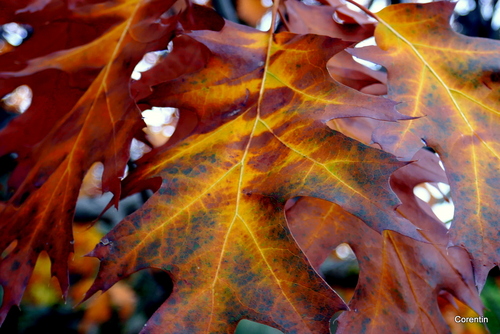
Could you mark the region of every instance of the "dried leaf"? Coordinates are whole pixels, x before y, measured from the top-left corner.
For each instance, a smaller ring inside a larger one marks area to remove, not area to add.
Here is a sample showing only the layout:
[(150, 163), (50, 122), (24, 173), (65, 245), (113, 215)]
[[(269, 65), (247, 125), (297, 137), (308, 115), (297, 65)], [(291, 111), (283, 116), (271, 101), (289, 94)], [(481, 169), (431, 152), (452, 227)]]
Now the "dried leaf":
[(358, 24), (351, 23), (347, 24), (340, 23), (334, 20), (334, 16), (339, 7), (307, 5), (297, 0), (287, 0), (283, 2), (287, 15), (286, 25), (291, 32), (304, 34), (309, 33), (328, 36), (342, 39), (346, 41), (357, 42), (361, 41), (372, 36), (375, 26), (374, 22), (365, 22)]
[[(381, 20), (375, 35), (379, 46), (384, 52), (374, 49), (355, 51), (356, 55), (386, 66), (388, 73), (389, 97), (400, 102), (398, 110), (408, 115), (424, 117), (394, 126), (384, 125), (379, 131), (384, 134), (384, 140), (377, 140), (383, 148), (399, 156), (410, 157), (419, 148), (421, 138), (440, 155), (446, 169), (456, 210), (450, 233), (452, 242), (467, 249), (473, 259), (476, 283), (479, 287), (483, 285), (489, 270), (500, 263), (500, 248), (497, 235), (500, 197), (498, 190), (500, 183), (499, 173), (500, 169), (500, 136), (497, 130), (500, 123), (499, 109), (500, 103), (500, 58), (496, 56), (500, 51), (500, 41), (466, 37), (454, 32), (449, 25), (449, 18), (453, 11), (454, 4), (446, 1), (426, 4), (403, 4), (386, 8), (377, 14)], [(386, 133), (393, 133), (393, 137), (388, 137)], [(395, 141), (387, 142), (388, 138)]]
[(320, 264), (336, 246), (344, 242), (350, 245), (357, 257), (360, 268), (360, 276), (353, 299), (349, 303), (350, 311), (343, 312), (337, 319), (337, 333), (393, 332), (398, 333), (447, 333), (449, 330), (438, 307), (438, 296), (441, 291), (451, 292), (454, 296), (482, 314), (482, 304), (474, 284), (472, 268), (466, 252), (458, 247), (447, 248), (439, 245), (420, 242), (391, 231), (384, 231), (381, 235), (370, 229), (360, 220), (344, 211), (338, 205), (314, 198), (301, 198), (287, 213), (288, 222), (295, 238), (313, 264)]

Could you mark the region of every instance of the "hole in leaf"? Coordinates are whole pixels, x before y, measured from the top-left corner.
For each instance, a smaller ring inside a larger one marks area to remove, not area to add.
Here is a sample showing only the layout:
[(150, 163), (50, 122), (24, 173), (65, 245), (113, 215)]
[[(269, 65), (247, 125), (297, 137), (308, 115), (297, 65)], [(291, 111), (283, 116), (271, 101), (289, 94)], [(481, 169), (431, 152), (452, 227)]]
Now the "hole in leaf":
[(33, 96), (32, 91), (30, 87), (26, 85), (21, 85), (15, 89), (10, 93), (5, 95), (2, 99), (2, 105), (7, 112), (11, 112), (17, 114), (22, 114), (28, 109), (31, 104)]
[(414, 187), (413, 194), (426, 203), (419, 202), (419, 205), (428, 205), (432, 211), (443, 224), (449, 229), (454, 216), (454, 205), (451, 196), (450, 187), (448, 184), (440, 182), (436, 183), (431, 183), (425, 182)]
[(427, 203), (429, 202), (431, 198), (431, 194), (429, 190), (427, 189), (427, 185), (424, 183), (425, 184), (417, 185), (413, 190), (414, 195), (421, 199), (423, 201)]
[(237, 334), (282, 334), (284, 333), (279, 330), (274, 328), (260, 323), (244, 319), (243, 318), (238, 324), (236, 329), (234, 333)]
[[(14, 47), (18, 46), (22, 44), (26, 38), (28, 38), (30, 34), (32, 29), (29, 25), (23, 24), (19, 24), (15, 22), (11, 22), (1, 25), (0, 30), (1, 38), (9, 44)], [(2, 48), (0, 45), (0, 53), (2, 53)]]
[(359, 264), (354, 253), (348, 243), (342, 243), (335, 247), (330, 255), (320, 266), (320, 271), (326, 282), (343, 298), (346, 303), (349, 303), (354, 293), (355, 288), (358, 282), (359, 274), (360, 271)]
[(174, 43), (170, 42), (166, 50), (162, 50), (149, 52), (145, 54), (141, 60), (135, 67), (130, 77), (134, 80), (140, 80), (142, 76), (141, 73), (149, 70), (157, 64), (160, 59), (173, 50), (173, 44)]
[(443, 201), (432, 206), (432, 210), (434, 213), (447, 228), (449, 229), (453, 220), (454, 216), (454, 205), (452, 200), (451, 199), (448, 201)]
[(154, 147), (158, 147), (164, 145), (174, 133), (179, 120), (179, 111), (177, 108), (163, 107), (152, 107), (151, 109), (145, 110), (142, 113), (145, 122), (147, 126), (144, 131), (148, 140)]
[(335, 253), (338, 258), (344, 261), (355, 259), (356, 259), (356, 257), (354, 253), (348, 244), (344, 243), (338, 245), (335, 250)]
[(2, 260), (6, 258), (10, 253), (12, 253), (17, 246), (18, 242), (17, 238), (16, 240), (12, 241), (2, 252), (0, 257)]
[[(433, 153), (435, 157), (424, 151), (417, 153), (415, 157), (420, 153), (426, 153), (418, 158), (413, 172), (409, 174), (411, 180), (413, 176), (417, 177), (414, 182), (426, 180), (435, 181), (419, 183), (413, 187), (413, 194), (419, 199), (415, 203), (411, 203), (415, 198), (410, 199), (408, 204), (410, 207), (416, 205), (429, 216), (434, 216), (440, 221), (449, 229), (454, 216), (454, 206), (448, 181), (446, 174), (444, 173), (445, 169), (438, 153), (430, 147), (426, 146), (425, 150)], [(426, 164), (426, 168), (422, 168), (422, 161)], [(410, 186), (415, 185), (412, 182)], [(403, 203), (406, 201), (403, 198)], [(425, 160), (420, 161), (421, 158)], [(425, 143), (424, 139), (421, 140)]]
[(133, 161), (139, 160), (143, 155), (151, 151), (151, 149), (148, 145), (143, 142), (133, 138), (131, 143), (130, 152), (130, 159)]

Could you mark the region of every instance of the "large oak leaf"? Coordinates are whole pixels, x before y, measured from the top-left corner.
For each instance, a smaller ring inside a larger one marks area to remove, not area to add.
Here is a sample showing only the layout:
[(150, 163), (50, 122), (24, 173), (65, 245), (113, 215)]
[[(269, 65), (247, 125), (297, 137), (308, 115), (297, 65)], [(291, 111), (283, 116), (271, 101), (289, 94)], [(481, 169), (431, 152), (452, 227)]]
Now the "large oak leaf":
[(403, 164), (381, 151), (364, 146), (328, 128), (326, 122), (335, 117), (363, 116), (394, 120), (402, 117), (393, 110), (394, 104), (382, 98), (365, 95), (337, 83), (328, 75), (326, 60), (350, 44), (330, 37), (287, 33), (273, 34), (227, 23), (221, 32), (196, 32), (189, 35), (207, 46), (212, 54), (204, 69), (154, 87), (154, 92), (146, 101), (152, 105), (182, 108), (181, 120), (188, 109), (200, 119), (191, 136), (169, 147), (153, 151), (138, 162), (137, 170), (128, 176), (124, 191), (139, 190), (146, 179), (162, 178), (161, 186), (142, 208), (124, 220), (107, 235), (91, 254), (102, 260), (99, 275), (86, 297), (99, 290), (106, 290), (123, 277), (143, 268), (154, 267), (169, 271), (175, 283), (174, 292), (147, 323), (143, 333), (232, 333), (240, 319), (247, 318), (274, 326), (288, 333), (323, 333), (328, 331), (328, 320), (334, 312), (345, 307), (341, 300), (312, 269), (288, 230), (284, 213), (287, 199), (302, 195), (319, 197), (339, 203), (367, 221), (376, 230), (391, 229), (420, 238), (415, 228), (393, 211), (398, 203), (388, 184), (389, 175)]
[(388, 71), (389, 97), (401, 103), (397, 109), (407, 115), (424, 117), (394, 126), (383, 126), (380, 130), (388, 139), (387, 132), (394, 133), (394, 142), (378, 140), (383, 148), (400, 156), (410, 157), (414, 153), (407, 148), (419, 148), (421, 138), (439, 154), (445, 166), (456, 210), (450, 233), (453, 244), (464, 246), (470, 253), (473, 260), (477, 286), (482, 286), (490, 269), (500, 263), (500, 247), (498, 241), (498, 222), (500, 198), (500, 136), (498, 129), (500, 122), (500, 57), (500, 41), (466, 37), (453, 31), (448, 23), (455, 4), (448, 2), (437, 2), (426, 4), (407, 4), (388, 7), (376, 15), (381, 19), (375, 34), (378, 46), (384, 51), (373, 49), (364, 52), (355, 50), (355, 54), (385, 66)]

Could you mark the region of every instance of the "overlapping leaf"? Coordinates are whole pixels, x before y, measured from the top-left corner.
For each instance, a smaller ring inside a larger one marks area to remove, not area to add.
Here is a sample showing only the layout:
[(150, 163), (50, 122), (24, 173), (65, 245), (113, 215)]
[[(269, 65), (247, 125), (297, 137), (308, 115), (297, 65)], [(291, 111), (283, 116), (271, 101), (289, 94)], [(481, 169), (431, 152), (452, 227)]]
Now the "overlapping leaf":
[[(299, 34), (315, 33), (354, 42), (360, 42), (373, 35), (375, 25), (374, 20), (369, 21), (367, 17), (359, 13), (347, 10), (345, 4), (332, 0), (329, 6), (312, 6), (293, 0), (286, 0), (284, 4), (287, 19), (285, 26), (291, 32)], [(383, 95), (387, 93), (386, 80), (386, 73), (367, 68), (354, 60), (351, 54), (345, 51), (341, 51), (332, 57), (327, 64), (330, 75), (337, 81), (347, 86), (368, 94)], [(330, 127), (368, 145), (373, 144), (371, 134), (378, 121), (367, 118), (341, 118), (332, 120), (328, 123)], [(375, 147), (381, 148), (376, 144)]]
[(337, 333), (378, 333), (382, 332), (407, 333), (446, 333), (450, 331), (439, 310), (437, 299), (441, 292), (449, 292), (478, 312), (482, 313), (482, 304), (474, 284), (472, 269), (466, 252), (458, 247), (445, 248), (447, 246), (419, 242), (391, 231), (384, 231), (381, 235), (370, 229), (360, 220), (344, 211), (336, 204), (313, 198), (302, 198), (286, 213), (293, 234), (297, 241), (313, 264), (319, 265), (337, 245), (344, 242), (348, 243), (356, 254), (360, 267), (360, 277), (353, 297), (349, 304), (350, 310), (342, 313), (337, 320)]
[(107, 289), (122, 277), (145, 267), (155, 267), (170, 271), (175, 282), (174, 293), (148, 322), (144, 332), (195, 333), (231, 333), (240, 319), (247, 318), (269, 324), (289, 333), (325, 333), (328, 329), (328, 320), (335, 311), (345, 308), (343, 302), (322, 280), (310, 266), (288, 231), (284, 214), (285, 201), (301, 194), (319, 197), (339, 203), (364, 219), (376, 230), (388, 228), (419, 238), (413, 226), (394, 213), (397, 202), (388, 185), (388, 176), (402, 164), (387, 154), (360, 144), (328, 128), (326, 122), (334, 117), (365, 116), (394, 120), (399, 118), (390, 101), (362, 94), (334, 82), (326, 69), (327, 59), (350, 44), (329, 37), (286, 33), (270, 34), (227, 23), (221, 32), (196, 32), (188, 35), (210, 48), (212, 56), (203, 70), (154, 87), (153, 95), (144, 101), (152, 105), (182, 108), (181, 121), (186, 110), (196, 114), (199, 120), (191, 137), (179, 142), (163, 153), (153, 152), (138, 162), (138, 169), (132, 174), (126, 189), (137, 189), (142, 185), (135, 181), (162, 176), (163, 182), (157, 193), (138, 211), (127, 218), (105, 237), (92, 253), (102, 261), (99, 274), (88, 294)]
[[(292, 32), (311, 33), (321, 35), (326, 35), (332, 37), (340, 38), (346, 41), (361, 41), (367, 38), (372, 37), (375, 26), (374, 22), (365, 21), (359, 24), (352, 19), (344, 24), (338, 13), (338, 8), (345, 8), (345, 4), (335, 1), (335, 5), (329, 6), (314, 6), (308, 5), (296, 0), (287, 0), (283, 2), (286, 11), (286, 19), (285, 23), (287, 28)], [(356, 12), (350, 12), (351, 15), (356, 15)], [(333, 20), (336, 16), (337, 21)]]
[(9, 180), (13, 194), (9, 201), (1, 206), (0, 223), (2, 234), (0, 249), (4, 249), (16, 239), (18, 244), (0, 263), (0, 283), (5, 291), (0, 314), (1, 323), (12, 305), (18, 304), (40, 252), (46, 250), (52, 261), (52, 274), (57, 277), (64, 293), (68, 287), (67, 261), (73, 249), (71, 227), (76, 199), (84, 174), (94, 162), (100, 161), (104, 164), (103, 189), (120, 195), (120, 181), (129, 155), (128, 150), (132, 137), (142, 123), (139, 111), (129, 93), (128, 84), (131, 72), (145, 52), (165, 47), (177, 22), (175, 17), (160, 17), (175, 1), (149, 1), (127, 0), (86, 5), (88, 4), (55, 0), (50, 2), (28, 1), (20, 3), (21, 9), (1, 13), (4, 19), (31, 24), (34, 30), (32, 38), (16, 49), (0, 57), (0, 92), (2, 96), (21, 84), (30, 85), (34, 96), (31, 107), (0, 132), (0, 155), (16, 152), (18, 164)]
[(434, 183), (439, 182), (448, 183), (445, 171), (439, 166), (439, 158), (433, 153), (425, 149), (421, 149), (412, 158), (413, 162), (409, 165), (395, 172), (391, 177), (391, 187), (403, 203), (397, 208), (401, 214), (421, 229), (421, 233), (425, 234), (426, 239), (442, 246), (447, 246), (449, 242), (448, 230), (445, 226), (436, 216), (429, 205), (414, 194), (413, 190), (416, 186), (425, 182), (430, 182)]
[[(358, 17), (360, 14), (352, 11), (347, 13), (345, 5), (333, 0), (331, 6), (313, 6), (307, 5), (296, 0), (285, 0), (284, 5), (286, 16), (285, 27), (291, 32), (300, 34), (313, 33), (320, 35), (324, 35), (352, 42), (360, 42), (372, 36), (374, 31), (375, 25), (373, 21), (369, 21), (366, 17), (362, 16), (363, 20)], [(373, 86), (375, 83), (378, 90), (385, 94), (385, 86), (379, 83), (385, 81), (384, 73), (371, 70), (354, 61), (351, 55), (345, 51), (341, 51), (335, 55), (329, 60), (328, 65), (329, 70), (334, 79), (341, 83), (361, 91), (365, 90), (369, 93), (374, 92)], [(337, 16), (337, 22), (333, 19)], [(355, 16), (351, 17), (347, 14)]]
[(477, 284), (481, 287), (484, 283), (488, 270), (500, 262), (500, 247), (498, 241), (498, 230), (500, 174), (500, 136), (497, 130), (500, 124), (500, 57), (500, 43), (496, 41), (462, 36), (452, 31), (448, 23), (454, 4), (446, 2), (439, 2), (422, 5), (408, 4), (388, 7), (378, 14), (381, 21), (376, 30), (377, 43), (384, 52), (373, 50), (354, 53), (386, 66), (389, 74), (389, 97), (402, 103), (397, 107), (402, 113), (413, 116), (426, 116), (395, 127), (383, 126), (381, 132), (394, 134), (392, 142), (378, 140), (384, 148), (400, 156), (410, 157), (415, 149), (419, 147), (421, 138), (439, 153), (444, 163), (451, 187), (456, 210), (450, 233), (453, 242), (466, 248), (473, 258)]

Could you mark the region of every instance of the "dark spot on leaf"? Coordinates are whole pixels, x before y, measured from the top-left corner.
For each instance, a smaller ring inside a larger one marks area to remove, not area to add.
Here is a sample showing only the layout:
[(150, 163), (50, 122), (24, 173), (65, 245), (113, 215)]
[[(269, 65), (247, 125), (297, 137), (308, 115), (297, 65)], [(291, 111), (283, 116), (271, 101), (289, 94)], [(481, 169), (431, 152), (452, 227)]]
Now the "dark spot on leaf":
[(20, 266), (20, 262), (18, 261), (14, 261), (12, 264), (11, 269), (13, 271), (17, 271), (15, 270), (19, 269)]
[(159, 193), (159, 194), (164, 195), (168, 195), (172, 196), (175, 195), (175, 191), (171, 188), (170, 187), (166, 188), (160, 188)]
[(166, 171), (170, 174), (177, 174), (179, 172), (178, 169), (179, 168), (170, 168)]

